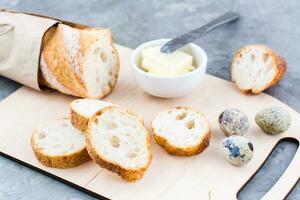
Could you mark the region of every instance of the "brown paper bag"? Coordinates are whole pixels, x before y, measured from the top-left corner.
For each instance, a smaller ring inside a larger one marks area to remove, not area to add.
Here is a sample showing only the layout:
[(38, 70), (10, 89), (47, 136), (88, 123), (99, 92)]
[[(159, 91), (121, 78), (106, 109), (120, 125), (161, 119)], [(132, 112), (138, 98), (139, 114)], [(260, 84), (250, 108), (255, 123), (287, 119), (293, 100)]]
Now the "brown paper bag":
[(21, 12), (0, 8), (0, 75), (1, 75), (34, 89), (40, 90), (38, 82), (38, 76), (39, 60), (40, 56), (42, 39), (44, 34), (49, 28), (58, 23), (63, 23), (70, 26), (78, 28), (86, 28), (87, 26), (81, 24), (70, 22), (32, 13)]
[(37, 90), (40, 90), (38, 83), (38, 73), (39, 61), (42, 38), (45, 32), (52, 26), (59, 22), (52, 19), (46, 18), (10, 11), (5, 11), (1, 10), (0, 13), (0, 74), (8, 78), (25, 85)]

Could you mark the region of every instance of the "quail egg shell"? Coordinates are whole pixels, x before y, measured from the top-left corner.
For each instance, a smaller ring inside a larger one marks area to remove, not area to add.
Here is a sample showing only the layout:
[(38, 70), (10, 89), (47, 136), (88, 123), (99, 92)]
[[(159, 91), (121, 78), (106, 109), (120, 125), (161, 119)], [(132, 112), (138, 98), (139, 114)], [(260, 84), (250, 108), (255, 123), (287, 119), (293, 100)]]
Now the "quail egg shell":
[(249, 122), (248, 118), (243, 112), (238, 109), (227, 109), (220, 114), (218, 119), (219, 125), (221, 129), (226, 136), (237, 135), (244, 135), (248, 130), (250, 125)]
[(280, 107), (275, 106), (271, 106), (273, 107), (266, 108), (258, 112), (255, 117), (255, 120), (257, 124), (265, 133), (273, 135), (279, 134), (287, 130), (289, 127), (291, 123), (291, 117), (289, 113), (284, 109)]
[(232, 136), (225, 138), (223, 141), (223, 146), (222, 144), (224, 154), (229, 162), (234, 165), (239, 166), (243, 165), (249, 162), (252, 158), (254, 149), (253, 148), (253, 144), (246, 138), (242, 136)]

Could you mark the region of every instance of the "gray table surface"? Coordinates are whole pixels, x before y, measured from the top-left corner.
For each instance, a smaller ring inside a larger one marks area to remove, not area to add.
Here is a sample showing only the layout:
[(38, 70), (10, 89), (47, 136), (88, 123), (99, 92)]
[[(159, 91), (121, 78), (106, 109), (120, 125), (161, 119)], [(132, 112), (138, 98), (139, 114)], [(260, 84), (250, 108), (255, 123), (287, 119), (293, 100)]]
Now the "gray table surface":
[[(296, 0), (254, 0), (250, 1), (216, 0), (164, 0), (129, 0), (125, 1), (119, 0), (76, 0), (50, 0), (46, 1), (30, 0), (0, 0), (0, 6), (44, 14), (89, 25), (111, 28), (114, 34), (116, 43), (133, 48), (146, 41), (159, 38), (171, 38), (202, 25), (227, 10), (235, 10), (241, 13), (242, 19), (235, 23), (215, 30), (196, 42), (206, 50), (209, 58), (208, 67), (208, 73), (229, 80), (229, 66), (234, 52), (240, 47), (247, 44), (260, 43), (268, 45), (286, 58), (288, 65), (288, 70), (284, 80), (274, 87), (268, 90), (267, 93), (281, 100), (299, 112), (300, 108), (300, 69), (299, 65), (300, 57), (300, 1)], [(94, 198), (84, 193), (0, 156), (0, 199), (10, 200), (21, 199), (63, 199), (74, 200)], [(296, 143), (286, 141), (279, 144), (263, 167), (243, 191), (238, 195), (239, 199), (260, 199), (276, 181), (287, 167), (298, 147)], [(21, 86), (0, 76), (0, 99), (4, 98)], [(300, 199), (300, 184), (298, 183), (287, 198), (292, 200)]]

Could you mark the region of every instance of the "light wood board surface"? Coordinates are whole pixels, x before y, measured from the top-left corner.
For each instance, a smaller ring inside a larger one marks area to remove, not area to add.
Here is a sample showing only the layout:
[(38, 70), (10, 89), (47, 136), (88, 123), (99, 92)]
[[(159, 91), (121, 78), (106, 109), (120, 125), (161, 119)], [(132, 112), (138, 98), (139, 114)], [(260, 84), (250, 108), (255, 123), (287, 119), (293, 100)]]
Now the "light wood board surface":
[[(264, 94), (254, 96), (240, 93), (232, 83), (212, 76), (206, 75), (201, 85), (192, 93), (185, 97), (174, 99), (163, 99), (150, 96), (143, 92), (135, 83), (131, 74), (130, 63), (130, 57), (132, 50), (124, 47), (118, 46), (121, 63), (121, 69), (118, 84), (111, 94), (105, 100), (135, 111), (144, 117), (145, 123), (148, 129), (152, 120), (158, 112), (171, 107), (180, 105), (192, 107), (204, 113), (210, 121), (212, 136), (209, 147), (199, 155), (188, 157), (179, 157), (168, 155), (151, 137), (151, 150), (153, 154), (152, 163), (142, 179), (134, 183), (127, 183), (115, 174), (99, 167), (91, 161), (81, 166), (70, 169), (57, 169), (44, 167), (36, 159), (30, 145), (31, 130), (36, 125), (47, 120), (63, 116), (69, 116), (69, 104), (74, 98), (60, 94), (54, 91), (40, 92), (25, 87), (21, 88), (0, 103), (0, 146), (1, 152), (61, 178), (86, 189), (111, 199), (210, 199), (214, 200), (225, 199), (236, 199), (237, 192), (261, 166), (278, 141), (284, 138), (293, 138), (299, 141), (300, 137), (300, 115), (295, 111), (271, 96)], [(251, 126), (250, 131), (245, 136), (251, 140), (254, 146), (254, 156), (250, 163), (241, 167), (234, 166), (228, 163), (222, 153), (221, 142), (225, 136), (218, 127), (217, 120), (220, 113), (227, 108), (238, 108), (244, 111), (249, 117)], [(258, 110), (272, 105), (278, 105), (288, 110), (292, 117), (292, 126), (282, 135), (271, 136), (262, 132), (255, 123), (254, 116)], [(279, 180), (268, 193), (264, 196), (263, 200), (272, 199), (283, 199), (300, 177), (300, 154), (298, 149), (294, 158), (289, 166)]]

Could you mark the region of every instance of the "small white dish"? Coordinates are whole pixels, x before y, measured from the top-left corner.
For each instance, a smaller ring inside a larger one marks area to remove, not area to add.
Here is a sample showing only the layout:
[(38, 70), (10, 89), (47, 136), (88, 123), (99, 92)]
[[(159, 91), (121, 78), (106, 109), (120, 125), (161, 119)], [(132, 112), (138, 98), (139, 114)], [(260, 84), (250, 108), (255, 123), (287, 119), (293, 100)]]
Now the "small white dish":
[(169, 77), (159, 76), (148, 73), (144, 71), (140, 68), (140, 64), (142, 59), (142, 50), (150, 47), (157, 46), (161, 46), (171, 39), (158, 39), (160, 40), (155, 40), (144, 43), (137, 47), (134, 51), (131, 58), (131, 62), (133, 74), (138, 85), (140, 87), (146, 92), (154, 96), (166, 98), (173, 98), (183, 96), (189, 94), (194, 88), (198, 87), (204, 76), (206, 72), (207, 62), (207, 56), (204, 50), (196, 44), (192, 43), (189, 44), (180, 49), (180, 50), (193, 56), (194, 60), (194, 65), (197, 68), (192, 71), (181, 75)]

